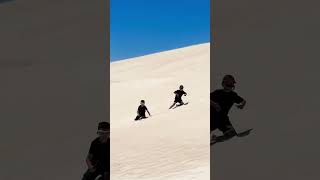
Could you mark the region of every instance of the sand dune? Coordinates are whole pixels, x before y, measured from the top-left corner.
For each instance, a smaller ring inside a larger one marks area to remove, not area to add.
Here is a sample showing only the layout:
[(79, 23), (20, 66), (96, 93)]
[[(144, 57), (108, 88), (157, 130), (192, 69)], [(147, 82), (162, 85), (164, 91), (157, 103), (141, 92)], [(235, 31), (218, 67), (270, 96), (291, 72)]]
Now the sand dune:
[(211, 149), (213, 160), (211, 164), (213, 175), (210, 179), (217, 180), (246, 179), (272, 180), (285, 179), (295, 180), (306, 179), (319, 179), (318, 167), (320, 160), (319, 155), (320, 147), (318, 137), (320, 99), (318, 94), (320, 89), (318, 81), (319, 73), (319, 22), (320, 14), (318, 10), (319, 2), (310, 0), (304, 1), (293, 0), (275, 1), (225, 0), (227, 1), (215, 1), (215, 22), (217, 34), (211, 69), (212, 75), (212, 89), (217, 88), (224, 73), (234, 73), (238, 81), (237, 91), (248, 100), (248, 105), (246, 110), (242, 112), (236, 110), (230, 115), (237, 129), (254, 128), (253, 133), (246, 138), (241, 139), (237, 138), (225, 143), (219, 144)]
[[(209, 51), (209, 43), (153, 54), (126, 60), (111, 63), (111, 119), (112, 123), (111, 128), (112, 133), (111, 154), (111, 176), (113, 180), (154, 179), (182, 179), (186, 180), (191, 179), (208, 179), (210, 174), (209, 169), (209, 101)], [(177, 89), (181, 83), (183, 84), (188, 95), (183, 99), (190, 104), (171, 110), (167, 109), (172, 104), (174, 97), (173, 91)], [(145, 120), (136, 122), (133, 120), (136, 114), (136, 110), (141, 99), (145, 99), (147, 106), (153, 115), (152, 117)]]

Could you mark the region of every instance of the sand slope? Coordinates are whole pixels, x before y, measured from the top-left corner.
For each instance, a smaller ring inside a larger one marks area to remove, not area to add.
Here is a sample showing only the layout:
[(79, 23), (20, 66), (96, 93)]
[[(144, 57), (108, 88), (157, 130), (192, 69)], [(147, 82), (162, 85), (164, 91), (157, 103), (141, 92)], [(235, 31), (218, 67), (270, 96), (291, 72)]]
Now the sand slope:
[(320, 89), (318, 77), (320, 77), (319, 68), (319, 22), (320, 14), (318, 10), (319, 2), (310, 0), (304, 1), (291, 0), (277, 1), (249, 1), (225, 0), (227, 1), (215, 1), (215, 21), (217, 34), (216, 41), (216, 46), (213, 53), (212, 80), (213, 88), (219, 86), (221, 78), (224, 73), (234, 73), (238, 81), (237, 91), (248, 100), (248, 105), (246, 110), (242, 112), (234, 110), (231, 117), (237, 129), (254, 128), (253, 134), (243, 139), (235, 139), (229, 142), (215, 146), (211, 149), (213, 160), (213, 175), (211, 179), (216, 180), (246, 179), (251, 180), (256, 179), (263, 180), (288, 179), (292, 180), (307, 179), (319, 179), (318, 167), (320, 162), (319, 153), (320, 149), (319, 140), (319, 111), (320, 99), (318, 94)]
[[(112, 133), (111, 154), (111, 176), (113, 180), (142, 179), (209, 179), (209, 100), (209, 43), (144, 56), (111, 63), (111, 120), (112, 124), (111, 129)], [(188, 96), (184, 97), (184, 101), (189, 102), (189, 104), (173, 110), (168, 109), (172, 103), (174, 98), (173, 92), (178, 88), (180, 84), (184, 85)], [(142, 121), (136, 122), (133, 121), (138, 106), (141, 99), (145, 99), (147, 106), (153, 115), (152, 117)]]

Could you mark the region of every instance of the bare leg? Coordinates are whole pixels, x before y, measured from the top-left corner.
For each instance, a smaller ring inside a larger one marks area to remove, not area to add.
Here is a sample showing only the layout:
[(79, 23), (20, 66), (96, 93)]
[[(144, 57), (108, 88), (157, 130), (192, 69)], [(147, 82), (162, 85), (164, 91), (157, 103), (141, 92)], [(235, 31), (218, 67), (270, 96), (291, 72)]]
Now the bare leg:
[(181, 106), (185, 104), (182, 100), (181, 103), (180, 101), (178, 106)]
[(135, 119), (136, 121), (141, 119), (141, 116), (139, 115), (137, 115)]
[(224, 136), (229, 139), (237, 135), (237, 133), (233, 127), (232, 126), (228, 126), (228, 129), (225, 133), (224, 131)]
[(175, 106), (173, 105), (177, 104), (175, 102), (170, 106), (169, 110), (170, 109), (173, 107)]

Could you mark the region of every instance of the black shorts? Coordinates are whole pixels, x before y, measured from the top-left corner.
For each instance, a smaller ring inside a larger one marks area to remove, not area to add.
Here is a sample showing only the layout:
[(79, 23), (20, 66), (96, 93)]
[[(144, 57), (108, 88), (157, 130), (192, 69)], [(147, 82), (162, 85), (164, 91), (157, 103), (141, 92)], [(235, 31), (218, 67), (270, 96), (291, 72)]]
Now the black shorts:
[(137, 115), (135, 119), (136, 120), (145, 119), (147, 117), (144, 115)]
[(181, 98), (175, 98), (174, 102), (177, 103), (183, 104), (183, 102)]
[(210, 131), (213, 131), (217, 129), (223, 132), (224, 133), (232, 127), (232, 125), (229, 119), (228, 115), (223, 115), (225, 114), (218, 113), (214, 111), (211, 111), (210, 116)]

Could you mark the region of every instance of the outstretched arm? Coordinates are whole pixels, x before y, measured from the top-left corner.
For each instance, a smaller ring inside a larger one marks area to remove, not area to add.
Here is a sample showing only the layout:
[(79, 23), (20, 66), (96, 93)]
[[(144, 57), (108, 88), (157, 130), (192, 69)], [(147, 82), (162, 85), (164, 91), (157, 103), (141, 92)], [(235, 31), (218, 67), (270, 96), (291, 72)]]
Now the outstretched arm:
[(237, 106), (239, 109), (243, 109), (245, 107), (246, 103), (246, 101), (244, 99), (242, 102), (237, 105)]
[(92, 154), (88, 154), (86, 159), (86, 163), (88, 167), (88, 169), (93, 170), (94, 170), (94, 166), (91, 161), (93, 156)]
[(218, 112), (221, 111), (221, 108), (219, 104), (211, 100), (210, 101), (210, 105), (212, 105), (214, 109)]
[(151, 115), (148, 109), (145, 110), (148, 112), (149, 116), (151, 116)]
[(238, 105), (236, 105), (239, 109), (243, 109), (245, 107), (246, 103), (245, 99), (239, 96), (239, 95), (235, 93), (235, 101), (234, 102)]

